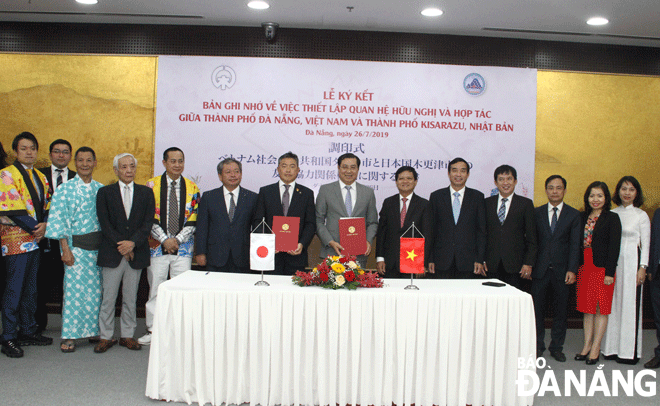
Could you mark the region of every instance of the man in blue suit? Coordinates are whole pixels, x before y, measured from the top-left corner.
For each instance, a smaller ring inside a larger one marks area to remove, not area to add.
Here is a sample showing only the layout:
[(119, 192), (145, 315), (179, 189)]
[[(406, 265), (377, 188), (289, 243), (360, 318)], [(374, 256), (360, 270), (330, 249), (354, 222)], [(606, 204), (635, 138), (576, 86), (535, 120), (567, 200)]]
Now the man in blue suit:
[(551, 333), (551, 342), (549, 348), (551, 356), (560, 362), (566, 362), (566, 357), (562, 351), (567, 329), (567, 315), (569, 291), (569, 286), (575, 282), (579, 263), (581, 230), (581, 222), (579, 212), (563, 202), (566, 189), (566, 180), (559, 175), (551, 175), (545, 182), (545, 190), (549, 202), (535, 209), (538, 247), (536, 262), (533, 268), (531, 292), (534, 304), (537, 334), (537, 357), (541, 357), (545, 349), (544, 339), (545, 329), (544, 325), (545, 301), (550, 289), (554, 294), (554, 315)]
[(224, 186), (204, 193), (199, 203), (195, 241), (196, 253), (196, 261), (198, 265), (205, 266), (208, 271), (227, 272), (249, 272), (249, 252), (251, 224), (257, 198), (257, 194), (239, 186), (242, 179), (242, 166), (240, 162), (232, 158), (227, 158), (220, 162), (217, 167), (218, 176)]
[(276, 183), (262, 187), (259, 192), (257, 200), (253, 222), (253, 227), (257, 227), (264, 217), (268, 225), (272, 228), (273, 216), (300, 217), (299, 232), (297, 238), (298, 244), (296, 249), (286, 252), (280, 252), (275, 255), (275, 274), (282, 275), (292, 275), (298, 270), (304, 270), (308, 265), (307, 249), (316, 232), (316, 224), (314, 194), (312, 190), (296, 182), (300, 168), (297, 154), (288, 152), (279, 158), (277, 170), (280, 180)]

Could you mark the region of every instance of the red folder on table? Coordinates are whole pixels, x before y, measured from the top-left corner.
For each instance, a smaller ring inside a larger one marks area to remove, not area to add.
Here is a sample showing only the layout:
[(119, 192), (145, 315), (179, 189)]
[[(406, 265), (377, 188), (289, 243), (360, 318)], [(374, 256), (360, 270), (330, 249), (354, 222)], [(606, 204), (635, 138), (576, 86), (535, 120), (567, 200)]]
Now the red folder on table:
[(275, 235), (275, 249), (280, 252), (295, 251), (298, 247), (299, 228), (300, 224), (300, 217), (273, 216), (273, 225), (272, 230)]
[(345, 250), (341, 252), (344, 256), (351, 255), (364, 255), (367, 249), (367, 242), (365, 220), (363, 217), (351, 217), (349, 218), (339, 218), (339, 224), (340, 244)]

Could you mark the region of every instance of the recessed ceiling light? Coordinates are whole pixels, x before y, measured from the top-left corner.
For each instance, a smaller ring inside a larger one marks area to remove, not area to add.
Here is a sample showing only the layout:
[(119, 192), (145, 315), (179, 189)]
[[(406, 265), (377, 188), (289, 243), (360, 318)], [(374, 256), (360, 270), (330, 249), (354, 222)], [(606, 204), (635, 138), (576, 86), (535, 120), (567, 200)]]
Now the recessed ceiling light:
[(604, 25), (609, 23), (608, 19), (607, 19), (603, 17), (592, 17), (587, 20), (587, 24), (592, 25), (598, 26), (599, 25)]
[(77, 0), (75, 1), (81, 4), (96, 4), (99, 2), (96, 0)]
[(268, 3), (264, 1), (259, 0), (255, 0), (248, 3), (248, 7), (253, 9), (264, 10), (262, 9), (267, 9), (270, 7)]
[(430, 7), (432, 8), (427, 8), (421, 11), (421, 14), (428, 17), (434, 17), (439, 16), (443, 14), (443, 13), (442, 9)]

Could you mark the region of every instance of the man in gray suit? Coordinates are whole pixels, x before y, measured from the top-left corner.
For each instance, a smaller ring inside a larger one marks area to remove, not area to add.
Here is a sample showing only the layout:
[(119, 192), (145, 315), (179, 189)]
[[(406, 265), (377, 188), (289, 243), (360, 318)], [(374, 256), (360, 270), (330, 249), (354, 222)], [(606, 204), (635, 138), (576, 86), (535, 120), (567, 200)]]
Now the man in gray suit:
[(367, 249), (364, 254), (357, 257), (359, 264), (365, 267), (367, 257), (371, 250), (371, 243), (376, 235), (378, 226), (378, 216), (374, 191), (370, 188), (356, 182), (359, 171), (360, 159), (352, 153), (345, 153), (338, 158), (338, 174), (340, 180), (320, 187), (316, 202), (316, 216), (317, 234), (322, 244), (320, 253), (322, 258), (332, 255), (340, 255), (343, 248), (339, 241), (339, 219), (343, 217), (365, 217)]

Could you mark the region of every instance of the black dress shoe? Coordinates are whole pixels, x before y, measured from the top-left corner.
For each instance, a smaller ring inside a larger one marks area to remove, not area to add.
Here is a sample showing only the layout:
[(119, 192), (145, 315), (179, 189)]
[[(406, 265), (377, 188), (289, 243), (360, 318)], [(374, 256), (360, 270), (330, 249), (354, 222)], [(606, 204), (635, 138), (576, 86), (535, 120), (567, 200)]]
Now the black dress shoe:
[(589, 365), (593, 365), (599, 362), (600, 355), (595, 359), (587, 358), (586, 360), (586, 364)]
[(24, 353), (20, 347), (16, 339), (12, 340), (8, 340), (1, 343), (1, 349), (0, 351), (6, 355), (11, 358), (18, 358), (23, 357)]
[(615, 354), (611, 355), (605, 355), (602, 357), (606, 360), (615, 360), (619, 357)]
[(620, 364), (631, 365), (635, 365), (639, 362), (639, 358), (629, 359), (627, 359), (621, 358), (617, 356), (616, 358), (616, 362)]
[(585, 361), (587, 359), (587, 355), (589, 354), (583, 354), (579, 353), (575, 355), (574, 360), (579, 361)]
[(651, 360), (644, 364), (644, 367), (650, 369), (656, 369), (660, 367), (660, 357), (654, 356)]
[(51, 345), (53, 343), (53, 339), (42, 335), (38, 333), (36, 333), (29, 335), (25, 335), (19, 334), (17, 340), (19, 345), (24, 346), (28, 346), (32, 345), (41, 346)]
[(553, 358), (559, 362), (564, 362), (566, 361), (566, 357), (564, 353), (561, 351), (552, 351), (550, 354)]

